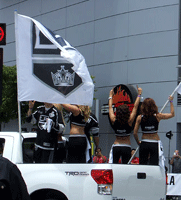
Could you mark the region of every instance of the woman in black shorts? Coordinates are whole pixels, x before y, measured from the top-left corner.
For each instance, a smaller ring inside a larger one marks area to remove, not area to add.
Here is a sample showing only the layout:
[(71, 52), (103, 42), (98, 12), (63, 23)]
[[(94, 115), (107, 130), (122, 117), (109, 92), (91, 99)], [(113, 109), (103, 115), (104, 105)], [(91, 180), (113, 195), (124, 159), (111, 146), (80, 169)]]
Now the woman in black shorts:
[[(173, 97), (169, 95), (170, 107), (170, 113), (160, 113), (158, 112), (158, 108), (156, 105), (154, 100), (150, 98), (146, 98), (142, 103), (141, 107), (141, 111), (142, 115), (139, 115), (136, 120), (136, 123), (134, 129), (134, 135), (136, 142), (140, 145), (139, 154), (139, 163), (145, 165), (149, 163), (151, 165), (158, 165), (164, 166), (164, 164), (163, 147), (158, 134), (158, 127), (160, 120), (164, 119), (168, 119), (174, 117), (175, 113), (174, 114)], [(138, 137), (138, 131), (140, 124), (142, 131), (143, 135), (142, 136), (142, 140), (140, 141)]]
[(121, 156), (122, 165), (123, 164), (127, 164), (129, 160), (131, 157), (131, 149), (130, 134), (132, 130), (132, 125), (136, 116), (137, 111), (139, 104), (142, 92), (142, 88), (137, 88), (138, 90), (138, 95), (134, 104), (134, 107), (131, 113), (130, 112), (128, 106), (125, 104), (118, 106), (116, 110), (116, 116), (114, 113), (112, 106), (112, 98), (114, 94), (113, 88), (110, 92), (109, 97), (109, 117), (116, 136), (116, 139), (111, 149), (109, 159), (109, 163), (118, 163)]
[(86, 163), (89, 159), (89, 148), (91, 148), (89, 143), (85, 134), (85, 126), (88, 119), (90, 115), (90, 110), (89, 106), (74, 105), (68, 104), (61, 104), (69, 113), (70, 111), (70, 133), (68, 147), (67, 159), (67, 163)]

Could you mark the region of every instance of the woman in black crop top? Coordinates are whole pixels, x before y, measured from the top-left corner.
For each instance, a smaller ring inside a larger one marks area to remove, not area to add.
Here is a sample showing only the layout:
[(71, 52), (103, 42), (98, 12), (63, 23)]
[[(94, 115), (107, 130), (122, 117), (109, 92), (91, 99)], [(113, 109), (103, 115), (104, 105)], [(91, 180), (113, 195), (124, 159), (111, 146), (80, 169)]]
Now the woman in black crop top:
[(89, 147), (88, 148), (89, 143), (87, 143), (87, 139), (85, 133), (85, 126), (88, 119), (90, 115), (90, 110), (89, 106), (74, 105), (68, 104), (61, 104), (69, 113), (70, 111), (70, 134), (68, 146), (67, 161), (67, 163), (86, 163), (86, 153)]
[[(154, 100), (150, 98), (146, 98), (142, 103), (141, 107), (141, 111), (142, 115), (139, 115), (136, 120), (136, 123), (134, 129), (134, 135), (136, 142), (140, 145), (139, 154), (139, 158), (140, 164), (143, 164), (158, 165), (164, 166), (164, 162), (163, 149), (159, 136), (157, 133), (160, 120), (164, 119), (168, 119), (174, 117), (173, 97), (169, 96), (170, 106), (170, 113), (160, 113), (158, 112), (158, 108), (156, 105)], [(143, 133), (141, 143), (138, 137), (138, 130), (140, 125), (141, 125), (142, 133)]]
[(137, 87), (138, 91), (138, 95), (136, 100), (134, 104), (134, 107), (131, 113), (130, 112), (128, 106), (124, 104), (118, 107), (116, 111), (116, 116), (114, 113), (112, 106), (112, 98), (114, 94), (113, 88), (110, 92), (109, 99), (109, 117), (116, 135), (116, 139), (113, 145), (112, 146), (110, 153), (109, 160), (110, 163), (118, 163), (121, 156), (121, 160), (123, 164), (127, 164), (131, 156), (131, 149), (130, 134), (132, 130), (132, 125), (136, 116), (137, 111), (139, 104), (142, 91), (142, 89)]

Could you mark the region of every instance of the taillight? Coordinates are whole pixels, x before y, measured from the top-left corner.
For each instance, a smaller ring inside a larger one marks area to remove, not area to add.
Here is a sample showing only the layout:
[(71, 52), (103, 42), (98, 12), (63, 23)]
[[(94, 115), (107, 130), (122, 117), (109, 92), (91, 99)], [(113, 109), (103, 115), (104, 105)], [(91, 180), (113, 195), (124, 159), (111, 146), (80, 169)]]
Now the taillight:
[(168, 175), (166, 170), (165, 172), (166, 181), (165, 194), (167, 193), (168, 180)]
[(113, 173), (111, 169), (110, 170), (108, 169), (94, 169), (91, 171), (91, 175), (92, 177), (98, 185), (98, 192), (99, 194), (110, 195), (112, 194), (112, 190), (113, 178)]
[(166, 185), (168, 185), (168, 176), (166, 172)]

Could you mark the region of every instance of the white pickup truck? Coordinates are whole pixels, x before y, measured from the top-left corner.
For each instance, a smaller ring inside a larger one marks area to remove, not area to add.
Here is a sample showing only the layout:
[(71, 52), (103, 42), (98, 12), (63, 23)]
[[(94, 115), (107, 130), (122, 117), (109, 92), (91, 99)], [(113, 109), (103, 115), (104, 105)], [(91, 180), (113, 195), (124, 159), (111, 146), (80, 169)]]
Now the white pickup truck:
[[(39, 199), (46, 200), (84, 200), (82, 199), (91, 200), (166, 200), (166, 185), (165, 172), (161, 167), (157, 166), (130, 165), (118, 164), (65, 164), (67, 163), (59, 164), (37, 164), (31, 163), (32, 149), (36, 136), (36, 133), (22, 133), (21, 135), (17, 132), (0, 132), (0, 153), (18, 166), (27, 185), (28, 191), (32, 200)], [(28, 158), (30, 163), (26, 163)]]

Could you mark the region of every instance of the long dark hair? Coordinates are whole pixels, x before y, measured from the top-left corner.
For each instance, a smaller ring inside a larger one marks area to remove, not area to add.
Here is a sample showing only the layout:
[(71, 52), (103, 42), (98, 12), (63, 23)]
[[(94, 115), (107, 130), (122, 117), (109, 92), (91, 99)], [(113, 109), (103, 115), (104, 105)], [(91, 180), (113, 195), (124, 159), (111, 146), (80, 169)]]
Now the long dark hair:
[(141, 107), (141, 113), (144, 117), (144, 119), (148, 118), (149, 117), (155, 115), (153, 114), (158, 114), (158, 108), (155, 102), (152, 98), (147, 98), (142, 102)]
[(128, 121), (130, 117), (130, 112), (129, 107), (125, 104), (118, 106), (116, 112), (116, 118), (120, 124), (120, 125), (124, 125), (124, 124), (128, 123)]

